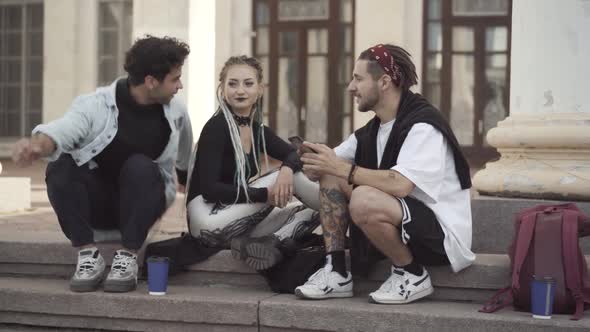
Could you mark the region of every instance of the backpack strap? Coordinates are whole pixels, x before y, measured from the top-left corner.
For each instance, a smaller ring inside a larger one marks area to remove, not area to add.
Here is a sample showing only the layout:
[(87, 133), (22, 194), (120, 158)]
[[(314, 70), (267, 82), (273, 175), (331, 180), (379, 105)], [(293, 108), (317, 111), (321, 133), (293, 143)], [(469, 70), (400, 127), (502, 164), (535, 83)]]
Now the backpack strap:
[(505, 287), (494, 294), (494, 296), (480, 309), (477, 311), (484, 313), (492, 313), (497, 311), (512, 304), (513, 304), (513, 295), (511, 287)]
[(523, 215), (519, 230), (514, 243), (514, 258), (512, 270), (512, 287), (513, 291), (518, 291), (520, 288), (520, 271), (528, 252), (533, 237), (536, 221), (537, 212)]
[(584, 309), (584, 303), (590, 301), (590, 298), (585, 298), (582, 291), (581, 270), (581, 266), (584, 262), (580, 262), (581, 257), (578, 240), (578, 221), (581, 214), (577, 211), (567, 210), (563, 210), (562, 236), (563, 254), (565, 268), (566, 286), (570, 291), (575, 301), (576, 305), (575, 314), (570, 318), (573, 320), (578, 320), (582, 317)]

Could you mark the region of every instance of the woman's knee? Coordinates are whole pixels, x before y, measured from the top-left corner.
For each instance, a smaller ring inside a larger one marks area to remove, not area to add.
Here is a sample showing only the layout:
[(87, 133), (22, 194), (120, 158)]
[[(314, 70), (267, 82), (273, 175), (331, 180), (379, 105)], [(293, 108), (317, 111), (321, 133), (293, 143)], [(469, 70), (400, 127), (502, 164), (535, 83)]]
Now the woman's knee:
[(294, 192), (295, 196), (307, 206), (314, 210), (318, 211), (320, 207), (319, 194), (319, 184), (310, 180), (301, 172), (297, 172), (294, 176)]

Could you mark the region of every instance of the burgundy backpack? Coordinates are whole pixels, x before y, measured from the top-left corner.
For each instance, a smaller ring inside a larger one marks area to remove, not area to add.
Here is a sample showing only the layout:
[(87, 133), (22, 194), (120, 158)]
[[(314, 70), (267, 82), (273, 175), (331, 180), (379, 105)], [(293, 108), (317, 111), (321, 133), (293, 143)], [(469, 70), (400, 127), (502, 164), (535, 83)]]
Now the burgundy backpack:
[(511, 263), (511, 275), (512, 285), (497, 292), (479, 311), (487, 313), (494, 312), (511, 304), (518, 310), (530, 312), (531, 304), (530, 283), (534, 275), (545, 277), (552, 277), (556, 282), (553, 310), (555, 314), (573, 314), (571, 320), (577, 320), (582, 317), (584, 309), (586, 303), (590, 303), (590, 280), (585, 259), (578, 242), (579, 238), (590, 235), (590, 223), (585, 215), (573, 204), (563, 204), (559, 205), (540, 205), (533, 208), (523, 210), (517, 214), (514, 222), (515, 228), (515, 236), (509, 251)]

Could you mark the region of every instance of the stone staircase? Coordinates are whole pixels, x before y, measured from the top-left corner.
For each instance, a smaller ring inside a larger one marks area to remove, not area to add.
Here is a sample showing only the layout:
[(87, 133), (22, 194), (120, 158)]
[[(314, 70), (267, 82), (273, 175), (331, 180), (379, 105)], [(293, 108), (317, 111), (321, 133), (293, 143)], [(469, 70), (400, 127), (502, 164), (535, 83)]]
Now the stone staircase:
[[(147, 294), (145, 281), (141, 281), (137, 291), (125, 294), (110, 294), (100, 291), (82, 294), (69, 292), (67, 279), (75, 267), (75, 252), (57, 229), (25, 230), (0, 223), (0, 331), (86, 331), (387, 331), (454, 331), (458, 330), (479, 331), (590, 331), (590, 316), (580, 321), (570, 321), (568, 316), (558, 315), (547, 321), (531, 319), (530, 314), (505, 309), (495, 314), (483, 314), (476, 311), (496, 290), (509, 284), (509, 259), (504, 253), (512, 238), (512, 223), (513, 213), (523, 208), (547, 202), (479, 197), (473, 201), (474, 224), (473, 247), (478, 256), (475, 264), (458, 274), (453, 274), (448, 267), (428, 268), (436, 288), (433, 296), (409, 305), (387, 306), (367, 303), (367, 293), (377, 288), (387, 276), (389, 267), (385, 261), (377, 265), (367, 279), (355, 280), (355, 298), (315, 301), (300, 300), (291, 295), (274, 293), (269, 290), (263, 278), (241, 262), (233, 260), (228, 251), (222, 251), (205, 262), (191, 266), (187, 272), (170, 278), (169, 290), (167, 296), (155, 297)], [(165, 219), (159, 231), (149, 241), (156, 241), (172, 236), (180, 229), (166, 225), (183, 223), (182, 221)], [(580, 241), (590, 264), (590, 238)], [(105, 257), (112, 257), (114, 245), (105, 245), (100, 249)], [(590, 203), (578, 203), (579, 207), (590, 216)]]

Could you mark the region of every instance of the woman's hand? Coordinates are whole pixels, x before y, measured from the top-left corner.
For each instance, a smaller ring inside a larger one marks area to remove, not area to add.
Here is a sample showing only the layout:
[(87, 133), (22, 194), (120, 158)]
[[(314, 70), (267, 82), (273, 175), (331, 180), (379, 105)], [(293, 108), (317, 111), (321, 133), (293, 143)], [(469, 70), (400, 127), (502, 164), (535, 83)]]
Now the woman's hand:
[(274, 185), (268, 187), (268, 200), (269, 204), (282, 208), (286, 206), (293, 197), (293, 172), (291, 168), (285, 166), (280, 168), (278, 176)]

